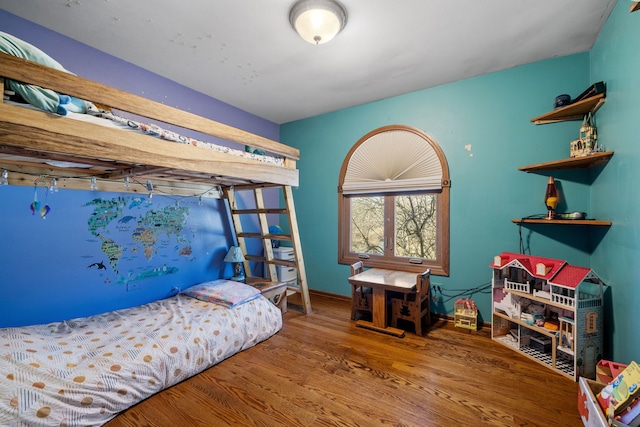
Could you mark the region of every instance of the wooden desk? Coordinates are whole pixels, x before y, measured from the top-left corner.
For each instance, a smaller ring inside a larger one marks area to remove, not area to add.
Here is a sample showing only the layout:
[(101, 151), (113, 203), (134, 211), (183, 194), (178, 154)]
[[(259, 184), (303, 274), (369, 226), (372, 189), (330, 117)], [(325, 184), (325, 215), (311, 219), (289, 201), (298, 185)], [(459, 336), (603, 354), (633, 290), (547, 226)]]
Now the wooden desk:
[(373, 268), (350, 277), (348, 279), (351, 284), (360, 285), (372, 288), (373, 296), (372, 318), (371, 322), (360, 320), (356, 321), (356, 326), (366, 328), (400, 337), (404, 337), (406, 331), (388, 326), (387, 321), (387, 303), (386, 292), (389, 291), (407, 293), (414, 291), (416, 287), (417, 275), (416, 273), (401, 271)]

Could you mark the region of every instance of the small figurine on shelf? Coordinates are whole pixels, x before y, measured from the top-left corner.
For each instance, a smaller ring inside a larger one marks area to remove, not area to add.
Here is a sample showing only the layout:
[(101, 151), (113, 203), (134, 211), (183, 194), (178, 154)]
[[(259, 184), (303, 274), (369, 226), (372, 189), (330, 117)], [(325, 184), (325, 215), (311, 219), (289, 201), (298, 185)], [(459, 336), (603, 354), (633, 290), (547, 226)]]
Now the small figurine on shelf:
[(547, 208), (547, 215), (546, 219), (550, 220), (555, 218), (555, 210), (557, 206), (559, 199), (559, 193), (556, 187), (555, 183), (554, 178), (550, 176), (548, 182), (545, 194), (545, 204)]

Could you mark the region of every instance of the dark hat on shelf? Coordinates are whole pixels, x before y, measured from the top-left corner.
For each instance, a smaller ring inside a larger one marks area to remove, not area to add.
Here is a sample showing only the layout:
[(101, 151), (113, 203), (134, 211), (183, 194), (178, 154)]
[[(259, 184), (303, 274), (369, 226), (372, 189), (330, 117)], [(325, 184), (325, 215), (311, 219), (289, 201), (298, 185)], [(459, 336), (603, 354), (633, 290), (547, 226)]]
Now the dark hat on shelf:
[(555, 97), (554, 102), (554, 109), (557, 109), (568, 105), (571, 104), (571, 96), (567, 94), (563, 94)]

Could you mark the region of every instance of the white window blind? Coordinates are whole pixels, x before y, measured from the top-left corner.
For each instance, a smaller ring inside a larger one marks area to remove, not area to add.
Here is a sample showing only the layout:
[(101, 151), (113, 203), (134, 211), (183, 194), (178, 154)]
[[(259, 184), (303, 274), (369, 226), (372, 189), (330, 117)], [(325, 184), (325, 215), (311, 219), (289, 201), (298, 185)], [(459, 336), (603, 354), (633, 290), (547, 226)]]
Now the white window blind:
[(417, 134), (409, 131), (399, 130), (389, 130), (374, 135), (362, 142), (354, 151), (349, 159), (342, 186), (343, 194), (389, 193), (402, 191), (435, 190), (443, 189), (443, 174), (441, 162), (436, 151), (429, 141)]

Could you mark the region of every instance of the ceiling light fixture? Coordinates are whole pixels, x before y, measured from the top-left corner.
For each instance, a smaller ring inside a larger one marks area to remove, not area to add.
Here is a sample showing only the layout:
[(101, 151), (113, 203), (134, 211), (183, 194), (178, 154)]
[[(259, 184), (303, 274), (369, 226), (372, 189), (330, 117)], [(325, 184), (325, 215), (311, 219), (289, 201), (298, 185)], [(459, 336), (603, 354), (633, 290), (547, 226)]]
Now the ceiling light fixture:
[(328, 42), (334, 38), (346, 25), (347, 17), (346, 11), (342, 5), (336, 1), (332, 0), (298, 0), (292, 7), (290, 11), (289, 17), (291, 25), (305, 41), (314, 44), (323, 44)]

